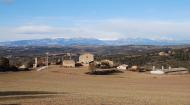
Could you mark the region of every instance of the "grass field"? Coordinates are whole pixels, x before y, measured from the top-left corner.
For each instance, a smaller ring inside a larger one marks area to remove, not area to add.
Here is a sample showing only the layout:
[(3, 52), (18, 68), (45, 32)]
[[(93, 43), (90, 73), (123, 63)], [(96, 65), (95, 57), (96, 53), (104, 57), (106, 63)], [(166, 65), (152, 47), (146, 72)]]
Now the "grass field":
[(67, 68), (63, 68), (56, 66), (52, 66), (47, 70), (41, 71), (39, 72), (35, 71), (23, 72), (18, 72), (0, 73), (0, 105), (12, 105), (10, 104), (19, 105), (190, 105), (190, 75), (164, 75), (160, 76), (156, 75), (151, 75), (147, 73), (126, 72), (113, 75), (89, 75), (85, 73), (89, 70), (86, 68), (75, 68), (71, 69)]

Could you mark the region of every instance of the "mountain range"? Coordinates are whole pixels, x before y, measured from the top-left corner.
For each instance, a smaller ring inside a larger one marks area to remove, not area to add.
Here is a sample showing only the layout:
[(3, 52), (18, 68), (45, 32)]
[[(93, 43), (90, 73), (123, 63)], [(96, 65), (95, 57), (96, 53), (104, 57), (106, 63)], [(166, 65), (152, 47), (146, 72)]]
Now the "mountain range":
[(87, 46), (94, 45), (98, 45), (111, 46), (128, 45), (163, 45), (161, 46), (168, 45), (184, 45), (190, 44), (190, 40), (156, 40), (141, 38), (130, 38), (126, 39), (110, 40), (103, 40), (95, 39), (77, 38), (66, 39), (64, 38), (59, 38), (55, 39), (45, 39), (27, 40), (10, 41), (4, 42), (0, 42), (0, 46), (66, 46), (83, 45)]

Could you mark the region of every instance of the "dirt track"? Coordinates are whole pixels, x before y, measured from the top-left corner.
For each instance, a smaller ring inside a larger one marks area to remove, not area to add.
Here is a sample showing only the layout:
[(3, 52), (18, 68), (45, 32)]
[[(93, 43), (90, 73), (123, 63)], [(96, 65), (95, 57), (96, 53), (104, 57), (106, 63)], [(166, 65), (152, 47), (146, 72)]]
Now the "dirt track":
[(89, 75), (84, 73), (87, 72), (87, 68), (73, 69), (66, 69), (55, 66), (51, 66), (48, 71), (46, 70), (38, 72), (34, 71), (28, 72), (2, 73), (0, 75), (0, 92), (21, 91), (34, 91), (39, 92), (44, 91), (49, 92), (66, 93), (59, 95), (51, 95), (40, 97), (34, 97), (36, 96), (28, 97), (20, 97), (8, 98), (4, 97), (0, 98), (0, 104), (5, 104), (38, 105), (190, 105), (190, 75), (169, 75), (157, 76), (143, 73), (127, 72), (121, 74), (113, 75)]

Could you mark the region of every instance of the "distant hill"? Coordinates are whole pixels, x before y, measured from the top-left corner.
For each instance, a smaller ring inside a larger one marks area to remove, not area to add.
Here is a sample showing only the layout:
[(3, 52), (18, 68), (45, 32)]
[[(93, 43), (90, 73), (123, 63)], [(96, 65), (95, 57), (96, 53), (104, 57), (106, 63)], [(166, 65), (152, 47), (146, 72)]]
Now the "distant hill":
[(54, 45), (61, 46), (65, 46), (80, 45), (103, 45), (105, 44), (104, 41), (103, 41), (96, 39), (90, 39), (76, 38), (70, 39), (59, 38), (55, 39), (44, 39), (28, 40), (24, 40), (14, 41), (4, 42), (0, 42), (0, 45), (3, 46), (49, 46)]
[(183, 40), (179, 41), (175, 40), (154, 40), (150, 39), (136, 38), (120, 39), (116, 40), (106, 40), (92, 39), (78, 38), (66, 39), (62, 38), (58, 38), (56, 39), (45, 39), (27, 40), (12, 41), (4, 42), (0, 42), (0, 46), (57, 46), (66, 46), (83, 45), (101, 45), (110, 46), (127, 45), (179, 45), (190, 44), (190, 40)]

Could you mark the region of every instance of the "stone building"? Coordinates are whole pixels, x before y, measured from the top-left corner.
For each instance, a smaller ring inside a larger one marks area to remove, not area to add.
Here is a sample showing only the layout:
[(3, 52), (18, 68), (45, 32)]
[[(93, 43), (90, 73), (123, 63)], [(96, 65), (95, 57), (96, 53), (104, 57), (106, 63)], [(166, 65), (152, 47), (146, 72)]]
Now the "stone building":
[(87, 65), (91, 62), (94, 61), (94, 55), (89, 53), (86, 53), (79, 56), (79, 63), (82, 63), (83, 65)]
[(157, 55), (162, 56), (169, 56), (169, 54), (165, 52), (159, 52), (159, 54)]
[(114, 62), (110, 60), (106, 59), (105, 60), (101, 60), (101, 64), (107, 64), (111, 67), (115, 66), (114, 65)]
[(63, 63), (63, 67), (65, 67), (70, 68), (75, 67), (75, 61), (73, 60), (64, 60)]

